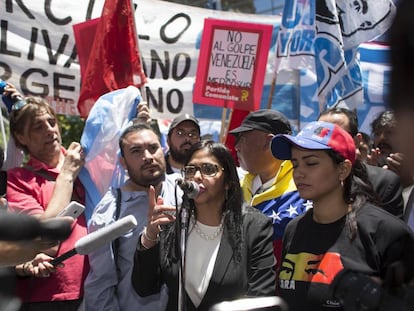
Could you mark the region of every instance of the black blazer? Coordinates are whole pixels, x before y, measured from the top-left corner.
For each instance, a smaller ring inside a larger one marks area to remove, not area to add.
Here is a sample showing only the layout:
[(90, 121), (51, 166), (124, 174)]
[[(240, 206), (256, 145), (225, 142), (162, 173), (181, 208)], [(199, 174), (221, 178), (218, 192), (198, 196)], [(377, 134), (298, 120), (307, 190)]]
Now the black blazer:
[[(248, 296), (271, 296), (275, 295), (276, 282), (275, 277), (275, 265), (276, 261), (273, 252), (272, 241), (273, 227), (270, 219), (253, 208), (249, 208), (243, 217), (243, 228), (244, 244), (242, 248), (242, 257), (241, 262), (237, 263), (233, 255), (233, 251), (229, 243), (228, 232), (224, 226), (223, 233), (213, 272), (206, 293), (197, 309), (194, 305), (186, 293), (187, 310), (207, 310), (213, 305), (220, 302)], [(158, 245), (148, 250), (138, 248), (135, 254), (132, 281), (135, 290), (141, 296), (147, 296), (159, 292), (161, 285), (165, 282), (168, 288), (169, 296), (167, 310), (177, 310), (179, 286), (178, 281), (178, 273), (179, 261), (174, 261), (168, 266), (164, 263), (160, 265), (160, 259), (165, 255), (162, 241)], [(191, 254), (187, 255), (187, 261), (191, 260)], [(162, 230), (161, 234), (166, 233)]]
[(402, 188), (399, 176), (393, 172), (389, 170), (380, 167), (364, 164), (363, 165), (366, 169), (368, 177), (373, 186), (374, 190), (378, 195), (381, 200), (381, 207), (390, 213), (400, 218), (403, 216), (404, 204), (402, 194)]

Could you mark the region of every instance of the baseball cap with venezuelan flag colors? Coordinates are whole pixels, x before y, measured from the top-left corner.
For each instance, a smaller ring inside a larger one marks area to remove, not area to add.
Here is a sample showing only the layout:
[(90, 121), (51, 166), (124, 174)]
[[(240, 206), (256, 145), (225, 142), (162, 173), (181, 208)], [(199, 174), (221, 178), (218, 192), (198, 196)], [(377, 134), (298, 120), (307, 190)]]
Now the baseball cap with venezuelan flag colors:
[(291, 149), (292, 145), (305, 149), (312, 150), (333, 150), (339, 154), (345, 159), (349, 160), (354, 164), (356, 157), (356, 148), (352, 136), (340, 127), (332, 123), (320, 121), (316, 121), (308, 124), (295, 136), (283, 134), (276, 135), (272, 140), (271, 149), (273, 156), (279, 159), (286, 160), (291, 159)]

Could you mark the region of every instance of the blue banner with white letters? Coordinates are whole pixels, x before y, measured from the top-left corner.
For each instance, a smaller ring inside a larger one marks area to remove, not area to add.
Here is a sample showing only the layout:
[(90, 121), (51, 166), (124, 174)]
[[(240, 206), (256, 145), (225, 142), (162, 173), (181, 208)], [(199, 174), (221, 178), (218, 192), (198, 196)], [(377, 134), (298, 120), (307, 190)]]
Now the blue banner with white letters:
[[(352, 108), (358, 108), (362, 115), (364, 110), (359, 108), (363, 103), (370, 105), (365, 91), (366, 87), (363, 75), (369, 71), (361, 72), (361, 67), (358, 48), (361, 43), (369, 41), (382, 34), (390, 27), (396, 9), (390, 0), (369, 0), (362, 2), (351, 2), (344, 0), (286, 0), (276, 47), (276, 59), (275, 66), (278, 77), (277, 85), (284, 85), (278, 78), (284, 76), (286, 71), (297, 71), (297, 81), (292, 86), (298, 100), (294, 105), (298, 106), (294, 111), (299, 111), (296, 123), (299, 128), (316, 119), (322, 110), (337, 105), (342, 105)], [(375, 83), (382, 83), (379, 79)], [(362, 61), (370, 61), (368, 58)]]

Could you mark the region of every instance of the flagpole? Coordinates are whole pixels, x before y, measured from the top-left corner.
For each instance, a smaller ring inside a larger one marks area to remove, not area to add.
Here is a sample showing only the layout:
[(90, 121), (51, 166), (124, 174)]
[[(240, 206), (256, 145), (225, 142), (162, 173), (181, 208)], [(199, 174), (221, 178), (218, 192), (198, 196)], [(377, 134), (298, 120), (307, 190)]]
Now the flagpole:
[[(94, 103), (100, 96), (116, 89), (125, 88), (133, 84), (137, 89), (146, 82), (147, 78), (143, 70), (142, 60), (138, 45), (138, 39), (132, 0), (106, 0), (100, 18), (78, 24), (74, 25), (76, 44), (81, 67), (85, 68), (81, 75), (82, 80), (78, 103), (79, 112), (82, 118), (87, 118), (88, 114)], [(79, 48), (82, 44), (86, 45), (81, 53)], [(90, 40), (84, 40), (83, 34), (85, 34)], [(80, 44), (77, 43), (82, 39)]]
[(140, 90), (141, 96), (143, 101), (147, 102), (148, 105), (145, 89), (145, 85), (144, 85), (139, 88)]
[(269, 93), (268, 101), (267, 105), (267, 109), (271, 109), (272, 108), (273, 96), (274, 91), (276, 82), (277, 75), (275, 70), (272, 80), (271, 85), (271, 87)]
[(230, 126), (230, 122), (232, 118), (232, 115), (234, 110), (235, 109), (231, 108), (229, 113), (228, 120), (226, 125), (226, 129), (224, 135), (223, 134), (223, 139), (222, 143), (225, 143), (227, 135), (229, 131)]
[[(129, 0), (131, 4), (131, 8), (133, 8), (134, 9), (133, 14), (134, 18), (132, 19), (134, 32), (135, 32), (135, 36), (138, 44), (137, 45), (138, 54), (140, 61), (141, 64), (143, 64), (143, 62), (142, 55), (140, 51), (139, 38), (137, 31), (136, 23), (135, 20), (135, 8), (133, 0)], [(142, 101), (147, 102), (148, 108), (149, 106), (149, 102), (148, 104), (147, 99), (145, 88), (145, 83), (143, 83), (139, 88), (141, 95)]]
[(297, 86), (297, 96), (296, 94), (297, 101), (296, 105), (297, 105), (297, 124), (298, 132), (301, 128), (301, 119), (300, 121), (301, 115), (301, 92), (300, 75), (300, 71), (298, 70), (294, 70), (295, 81)]
[(228, 102), (229, 101), (225, 100), (223, 109), (222, 114), (221, 123), (220, 138), (220, 142), (224, 143), (225, 141), (224, 134), (225, 136), (225, 131), (227, 128), (226, 123), (227, 109), (228, 111), (227, 105), (228, 107)]
[[(134, 34), (137, 41), (137, 48), (138, 56), (140, 60), (140, 64), (143, 64), (142, 55), (140, 51), (139, 42), (138, 43), (139, 36), (138, 36), (136, 24), (135, 19), (135, 8), (133, 0), (128, 0), (130, 1), (130, 5), (133, 10), (133, 19), (132, 19)], [(141, 95), (142, 100), (146, 102), (147, 102), (147, 98), (145, 90), (145, 84), (146, 82), (142, 83), (140, 83), (141, 85), (139, 88)]]

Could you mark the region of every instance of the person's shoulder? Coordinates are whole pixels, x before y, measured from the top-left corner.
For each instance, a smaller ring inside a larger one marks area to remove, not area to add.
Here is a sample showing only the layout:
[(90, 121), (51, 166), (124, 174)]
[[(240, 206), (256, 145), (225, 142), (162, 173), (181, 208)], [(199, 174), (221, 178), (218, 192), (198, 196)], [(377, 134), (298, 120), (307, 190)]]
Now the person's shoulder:
[(250, 206), (244, 205), (242, 211), (243, 225), (244, 231), (247, 236), (256, 236), (264, 234), (269, 231), (273, 229), (271, 218), (268, 217), (255, 208)]
[(9, 168), (6, 172), (7, 176), (7, 182), (10, 184), (20, 185), (20, 187), (30, 187), (35, 183), (39, 182), (39, 181), (36, 177), (37, 175), (34, 170), (31, 170), (25, 167), (15, 167), (10, 169)]
[(413, 234), (411, 230), (405, 222), (391, 214), (381, 208), (371, 204), (367, 204), (359, 210), (356, 218), (358, 226), (358, 230), (361, 237), (369, 237), (370, 240), (375, 241), (384, 245), (390, 245), (398, 241), (406, 241), (410, 247), (414, 245)]
[[(252, 207), (252, 206), (245, 203), (243, 203), (242, 210), (242, 214), (245, 215), (250, 215), (252, 217), (259, 217), (263, 216), (266, 217), (256, 208)], [(259, 215), (261, 216), (258, 216)]]
[(371, 203), (367, 202), (363, 207), (359, 209), (357, 213), (358, 217), (373, 217), (373, 216), (381, 218), (387, 218), (389, 217), (397, 219), (399, 218), (397, 218), (382, 208)]
[(165, 180), (167, 183), (174, 184), (175, 186), (176, 181), (178, 178), (182, 178), (182, 175), (178, 173), (174, 173), (176, 172), (170, 174), (166, 174), (165, 176)]
[(408, 228), (405, 222), (399, 218), (391, 214), (382, 208), (377, 206), (370, 203), (366, 203), (363, 207), (358, 210), (357, 214), (357, 218), (358, 226), (366, 228), (370, 228), (375, 231), (376, 230), (383, 230), (387, 228), (404, 228), (404, 230)]
[(313, 211), (313, 209), (311, 208), (307, 210), (303, 210), (303, 212), (297, 216), (292, 219), (287, 225), (287, 227), (296, 227), (299, 223), (303, 223), (305, 222), (309, 223), (312, 219)]
[(175, 173), (170, 173), (172, 174), (167, 174), (166, 173), (163, 188), (164, 186), (164, 191), (169, 191), (167, 192), (173, 191), (177, 188), (179, 194), (183, 194), (179, 191), (181, 191), (181, 188), (177, 187), (177, 180), (178, 178), (182, 178), (181, 174)]
[(373, 166), (375, 165), (364, 164), (365, 167), (369, 178), (371, 179), (370, 176), (375, 176), (375, 178), (378, 178), (383, 179), (387, 181), (389, 181), (393, 179), (399, 179), (399, 176), (394, 172), (390, 170), (382, 168), (383, 167)]
[(30, 170), (23, 166), (19, 166), (21, 167), (16, 167), (8, 169), (7, 172), (8, 177), (19, 177), (17, 178), (24, 176), (33, 176), (34, 174), (35, 173), (31, 170)]
[(162, 192), (162, 196), (164, 199), (164, 203), (167, 204), (181, 204), (182, 201), (183, 191), (180, 187), (177, 186), (177, 178), (181, 178), (182, 176), (181, 175), (176, 173), (171, 173), (173, 174), (168, 174), (165, 176), (165, 180), (163, 182)]
[(269, 222), (271, 223), (271, 219), (257, 209), (249, 205), (245, 204), (244, 204), (242, 208), (242, 210), (243, 220), (244, 224), (254, 223), (259, 224), (263, 224)]

